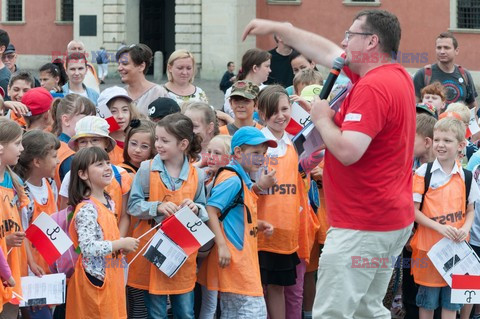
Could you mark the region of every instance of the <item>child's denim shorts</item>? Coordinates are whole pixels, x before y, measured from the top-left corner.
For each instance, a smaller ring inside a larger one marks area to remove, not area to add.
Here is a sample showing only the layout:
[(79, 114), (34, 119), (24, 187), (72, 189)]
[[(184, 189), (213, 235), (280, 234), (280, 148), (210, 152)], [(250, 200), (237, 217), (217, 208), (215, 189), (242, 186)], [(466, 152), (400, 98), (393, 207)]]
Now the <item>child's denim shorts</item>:
[(418, 307), (423, 308), (429, 310), (434, 310), (440, 306), (448, 310), (455, 311), (460, 310), (464, 304), (453, 304), (450, 302), (451, 298), (451, 289), (449, 286), (441, 287), (428, 287), (419, 285), (418, 292), (416, 298), (416, 303)]

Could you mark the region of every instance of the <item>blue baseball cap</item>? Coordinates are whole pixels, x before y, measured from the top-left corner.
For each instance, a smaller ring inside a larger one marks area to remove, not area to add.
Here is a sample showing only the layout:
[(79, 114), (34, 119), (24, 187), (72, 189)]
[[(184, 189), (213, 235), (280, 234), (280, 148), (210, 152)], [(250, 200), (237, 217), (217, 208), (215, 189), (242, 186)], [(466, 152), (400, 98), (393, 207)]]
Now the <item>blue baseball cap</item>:
[(249, 145), (254, 146), (265, 143), (270, 147), (275, 148), (277, 147), (277, 142), (273, 140), (267, 139), (262, 132), (258, 129), (254, 127), (249, 126), (245, 126), (237, 130), (233, 136), (231, 142), (231, 154), (234, 154), (234, 148), (243, 145)]

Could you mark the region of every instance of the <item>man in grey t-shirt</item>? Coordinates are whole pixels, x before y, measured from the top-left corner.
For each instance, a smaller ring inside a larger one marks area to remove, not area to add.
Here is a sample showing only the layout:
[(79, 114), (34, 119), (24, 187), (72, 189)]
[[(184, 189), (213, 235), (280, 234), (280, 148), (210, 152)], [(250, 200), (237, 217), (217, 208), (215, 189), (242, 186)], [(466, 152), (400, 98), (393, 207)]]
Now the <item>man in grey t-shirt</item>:
[(420, 92), (422, 88), (435, 81), (440, 82), (445, 87), (447, 104), (458, 102), (463, 102), (471, 108), (476, 106), (475, 99), (478, 95), (471, 75), (468, 71), (454, 63), (455, 58), (459, 52), (457, 40), (451, 32), (444, 32), (439, 35), (436, 40), (436, 49), (437, 63), (431, 65), (429, 70), (425, 67), (420, 69), (415, 73), (414, 77), (415, 95), (420, 102)]

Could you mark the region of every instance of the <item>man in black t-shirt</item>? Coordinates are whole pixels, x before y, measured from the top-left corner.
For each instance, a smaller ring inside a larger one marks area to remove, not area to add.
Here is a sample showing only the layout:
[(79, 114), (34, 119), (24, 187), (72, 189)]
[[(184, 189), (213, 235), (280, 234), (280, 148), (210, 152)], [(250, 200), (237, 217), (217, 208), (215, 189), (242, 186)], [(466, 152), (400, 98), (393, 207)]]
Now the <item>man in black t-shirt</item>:
[(414, 76), (414, 81), (415, 91), (418, 101), (420, 101), (420, 92), (422, 88), (435, 81), (440, 82), (445, 87), (446, 95), (446, 101), (447, 105), (456, 102), (463, 102), (471, 108), (476, 106), (475, 99), (478, 95), (471, 75), (467, 70), (462, 67), (455, 64), (454, 61), (459, 52), (457, 40), (451, 32), (444, 32), (439, 35), (436, 40), (436, 49), (437, 63), (426, 66), (418, 70)]
[(285, 87), (290, 87), (293, 83), (293, 78), (294, 76), (290, 61), (290, 56), (293, 51), (289, 46), (285, 45), (282, 39), (276, 35), (273, 36), (277, 44), (276, 48), (269, 51), (271, 55), (271, 64), (270, 66), (271, 72), (265, 84), (279, 84)]

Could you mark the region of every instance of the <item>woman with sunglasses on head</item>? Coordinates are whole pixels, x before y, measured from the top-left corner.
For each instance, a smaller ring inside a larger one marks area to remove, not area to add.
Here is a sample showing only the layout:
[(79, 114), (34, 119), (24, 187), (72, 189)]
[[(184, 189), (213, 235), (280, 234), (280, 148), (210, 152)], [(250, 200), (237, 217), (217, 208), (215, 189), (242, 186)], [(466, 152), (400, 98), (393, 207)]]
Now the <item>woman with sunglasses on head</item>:
[(145, 76), (152, 62), (152, 51), (147, 45), (141, 44), (137, 44), (123, 47), (117, 52), (116, 57), (118, 64), (118, 69), (122, 82), (126, 84), (125, 88), (137, 107), (137, 110), (143, 115), (148, 116), (148, 105), (156, 99), (160, 97), (167, 97), (167, 92), (163, 87), (147, 80)]
[(170, 56), (167, 63), (167, 72), (168, 82), (163, 85), (168, 92), (168, 97), (173, 98), (180, 106), (183, 102), (192, 101), (198, 101), (208, 103), (207, 96), (203, 90), (193, 84), (194, 78), (196, 71), (196, 66), (195, 59), (192, 53), (184, 49), (180, 49), (173, 52)]

